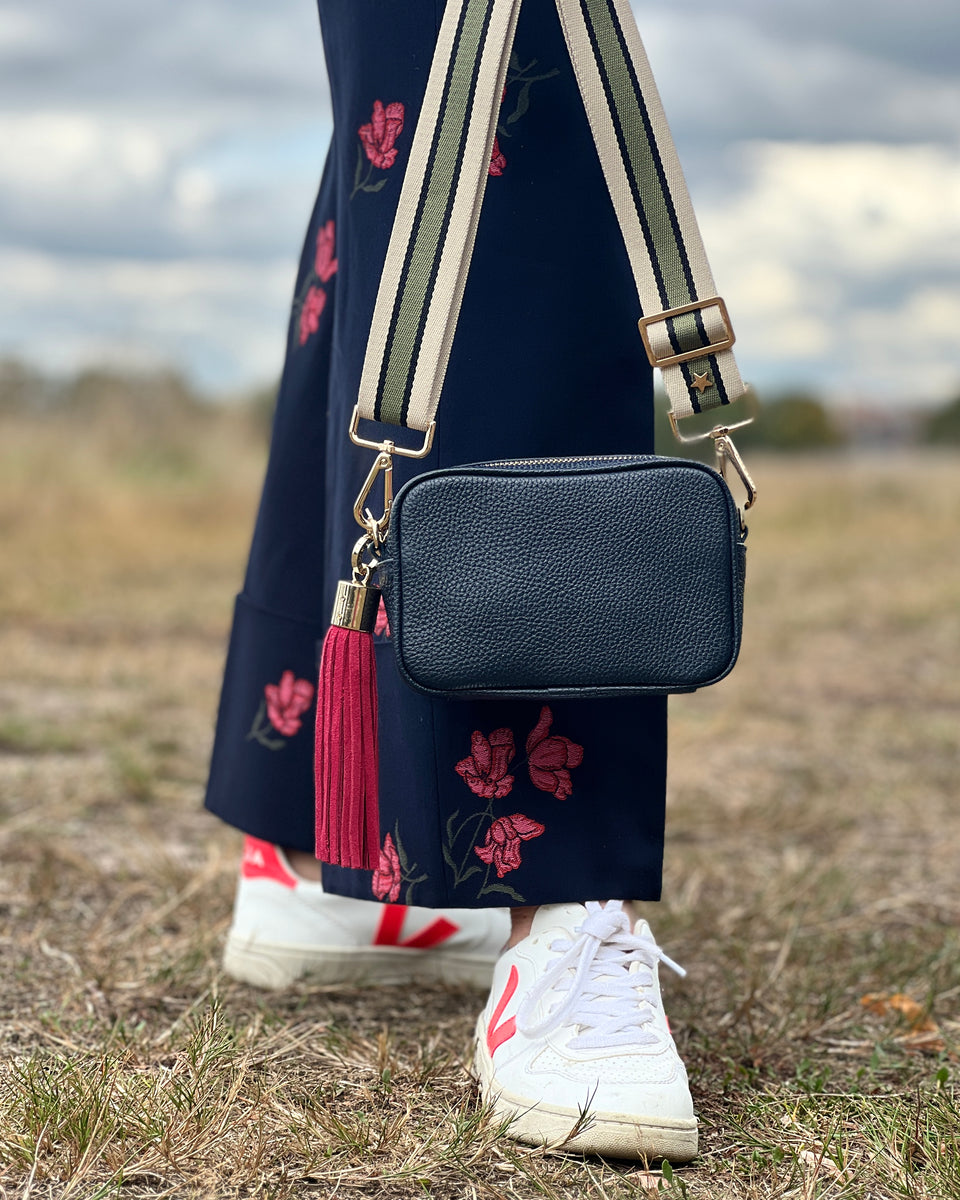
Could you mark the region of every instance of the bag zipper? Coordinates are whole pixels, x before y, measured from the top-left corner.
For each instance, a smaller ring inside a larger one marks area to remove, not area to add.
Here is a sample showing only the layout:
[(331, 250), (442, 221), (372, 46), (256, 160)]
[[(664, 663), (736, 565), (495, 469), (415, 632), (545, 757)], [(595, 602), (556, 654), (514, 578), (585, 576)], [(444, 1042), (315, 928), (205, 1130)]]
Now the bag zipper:
[(534, 465), (557, 464), (585, 462), (610, 462), (642, 460), (657, 457), (653, 455), (586, 455), (584, 456), (552, 457), (530, 458), (507, 460), (494, 460), (480, 464), (472, 464), (470, 465), (493, 467), (533, 464)]

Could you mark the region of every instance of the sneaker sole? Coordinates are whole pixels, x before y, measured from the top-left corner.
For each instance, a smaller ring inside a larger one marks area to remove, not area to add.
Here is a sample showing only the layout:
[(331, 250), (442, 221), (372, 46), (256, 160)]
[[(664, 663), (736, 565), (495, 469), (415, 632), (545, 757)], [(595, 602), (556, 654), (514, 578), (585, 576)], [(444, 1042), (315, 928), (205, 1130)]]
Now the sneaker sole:
[(300, 980), (322, 984), (393, 985), (417, 982), (435, 982), (468, 986), (481, 990), (490, 988), (496, 956), (483, 956), (437, 950), (421, 950), (392, 947), (302, 947), (246, 942), (228, 935), (222, 962), (224, 971), (235, 979), (258, 987), (276, 990), (285, 988)]
[(695, 1158), (698, 1151), (698, 1124), (696, 1118), (676, 1119), (590, 1110), (587, 1126), (571, 1137), (571, 1130), (582, 1120), (580, 1111), (513, 1094), (495, 1084), (492, 1059), (482, 1044), (482, 1016), (478, 1021), (474, 1072), (479, 1081), (481, 1096), (496, 1118), (510, 1122), (506, 1135), (525, 1144), (559, 1150), (639, 1161), (666, 1159), (673, 1163), (685, 1163)]

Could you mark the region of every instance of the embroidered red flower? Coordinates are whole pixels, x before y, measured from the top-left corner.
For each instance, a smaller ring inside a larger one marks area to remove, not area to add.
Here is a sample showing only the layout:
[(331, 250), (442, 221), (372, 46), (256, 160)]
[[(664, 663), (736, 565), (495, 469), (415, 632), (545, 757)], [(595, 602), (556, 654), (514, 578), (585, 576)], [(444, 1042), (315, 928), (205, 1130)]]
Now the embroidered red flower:
[(319, 317), (323, 311), (326, 301), (326, 294), (322, 289), (315, 287), (310, 287), (304, 300), (300, 315), (299, 330), (299, 342), (301, 346), (305, 344), (309, 337), (319, 329)]
[(314, 270), (320, 281), (326, 283), (338, 271), (338, 260), (334, 257), (335, 241), (335, 221), (331, 218), (317, 233)]
[(520, 842), (540, 836), (545, 832), (545, 826), (522, 814), (516, 813), (508, 816), (495, 819), (488, 830), (484, 844), (475, 846), (474, 851), (485, 863), (494, 865), (499, 879), (521, 865)]
[(384, 106), (378, 98), (374, 103), (371, 121), (358, 129), (358, 135), (368, 158), (376, 168), (388, 169), (395, 163), (398, 152), (394, 143), (402, 131), (404, 123), (404, 104), (398, 101), (392, 102)]
[(502, 176), (507, 161), (500, 148), (498, 137), (495, 136), (492, 149), (491, 159), (488, 168), (488, 174), (492, 176)]
[(301, 716), (311, 705), (314, 694), (314, 685), (306, 679), (297, 679), (292, 670), (284, 671), (278, 684), (267, 684), (264, 689), (267, 715), (270, 722), (279, 733), (286, 737), (294, 736), (302, 726)]
[(548, 734), (554, 718), (550, 706), (543, 706), (538, 722), (527, 738), (526, 747), (530, 779), (538, 789), (552, 793), (558, 800), (566, 799), (572, 792), (570, 770), (580, 765), (584, 755), (583, 747), (562, 736)]
[(474, 731), (471, 738), (472, 755), (457, 763), (455, 769), (473, 793), (485, 799), (502, 798), (509, 794), (513, 787), (514, 777), (506, 773), (515, 753), (514, 735), (510, 729), (502, 728), (493, 731), (488, 738), (478, 731)]
[(373, 872), (372, 885), (373, 894), (379, 899), (395, 902), (399, 896), (402, 878), (399, 856), (391, 834), (387, 833), (380, 853), (378, 868)]
[(375, 635), (383, 635), (389, 637), (391, 634), (389, 623), (383, 599), (381, 598), (377, 614), (374, 630)]

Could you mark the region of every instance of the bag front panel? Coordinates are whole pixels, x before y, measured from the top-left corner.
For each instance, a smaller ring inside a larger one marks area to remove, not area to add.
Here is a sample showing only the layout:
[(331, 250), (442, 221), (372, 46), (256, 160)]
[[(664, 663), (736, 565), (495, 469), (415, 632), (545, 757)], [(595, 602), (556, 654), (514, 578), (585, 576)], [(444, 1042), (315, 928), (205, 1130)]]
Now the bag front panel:
[(739, 648), (743, 573), (739, 521), (730, 494), (719, 475), (700, 464), (650, 457), (581, 466), (571, 464), (484, 465), (431, 473), (409, 483), (398, 498), (382, 576), (400, 670), (411, 687), (443, 695), (594, 696), (689, 691), (719, 679), (732, 668)]

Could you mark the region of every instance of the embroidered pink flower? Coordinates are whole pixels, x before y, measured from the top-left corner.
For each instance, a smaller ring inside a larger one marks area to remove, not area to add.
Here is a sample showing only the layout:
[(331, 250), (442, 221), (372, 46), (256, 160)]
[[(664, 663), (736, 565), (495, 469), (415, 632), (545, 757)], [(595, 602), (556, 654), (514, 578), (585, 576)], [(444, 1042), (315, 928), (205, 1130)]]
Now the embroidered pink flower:
[(545, 826), (520, 813), (516, 813), (508, 816), (495, 819), (488, 830), (484, 844), (473, 847), (475, 852), (485, 863), (494, 865), (499, 879), (521, 865), (520, 842), (540, 836), (545, 832)]
[(335, 241), (335, 221), (331, 218), (317, 233), (314, 270), (320, 281), (326, 283), (338, 271), (338, 260), (334, 257)]
[(394, 143), (402, 131), (404, 122), (404, 104), (398, 101), (389, 103), (386, 108), (378, 98), (374, 103), (371, 121), (358, 129), (358, 135), (368, 158), (376, 168), (388, 169), (395, 163), (398, 152)]
[(501, 150), (498, 138), (495, 136), (492, 149), (491, 159), (488, 168), (488, 174), (492, 176), (501, 176), (506, 165), (507, 160)]
[(502, 798), (509, 794), (513, 787), (514, 777), (506, 773), (515, 753), (514, 735), (510, 729), (502, 728), (493, 731), (488, 738), (478, 731), (474, 731), (471, 738), (472, 755), (457, 763), (455, 769), (473, 793), (485, 799)]
[(373, 872), (372, 885), (373, 894), (379, 899), (395, 902), (399, 896), (402, 879), (399, 856), (391, 834), (387, 833), (380, 853), (378, 868)]
[(389, 637), (391, 633), (388, 619), (383, 599), (381, 599), (373, 632), (376, 635), (383, 635)]
[(319, 317), (323, 311), (326, 301), (326, 294), (322, 289), (315, 287), (310, 287), (304, 300), (300, 315), (299, 330), (299, 342), (301, 346), (305, 344), (309, 337), (319, 329)]
[(294, 736), (302, 726), (301, 716), (311, 705), (314, 694), (314, 685), (306, 679), (297, 679), (292, 670), (284, 671), (278, 684), (267, 684), (264, 689), (267, 715), (270, 722), (279, 733), (286, 737)]
[(554, 718), (550, 706), (543, 706), (538, 722), (527, 738), (526, 747), (530, 779), (538, 789), (552, 793), (558, 800), (566, 799), (572, 792), (570, 770), (580, 765), (584, 754), (583, 747), (562, 736), (548, 734)]

